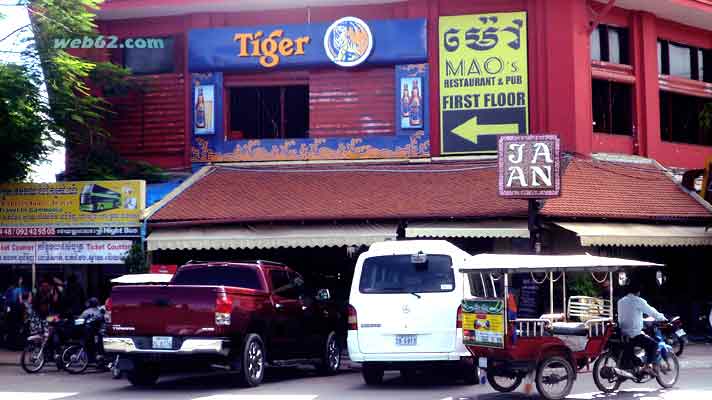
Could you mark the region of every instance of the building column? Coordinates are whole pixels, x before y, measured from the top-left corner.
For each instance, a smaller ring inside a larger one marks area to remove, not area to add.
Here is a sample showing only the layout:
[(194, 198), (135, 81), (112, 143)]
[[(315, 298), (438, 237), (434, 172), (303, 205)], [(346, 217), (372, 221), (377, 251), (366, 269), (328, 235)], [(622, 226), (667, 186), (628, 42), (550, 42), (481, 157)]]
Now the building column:
[(660, 104), (659, 93), (656, 19), (654, 15), (643, 12), (634, 13), (631, 28), (631, 40), (633, 48), (633, 64), (636, 77), (634, 106), (635, 112), (636, 142), (636, 154), (646, 157), (654, 157), (654, 148), (661, 144), (660, 121)]

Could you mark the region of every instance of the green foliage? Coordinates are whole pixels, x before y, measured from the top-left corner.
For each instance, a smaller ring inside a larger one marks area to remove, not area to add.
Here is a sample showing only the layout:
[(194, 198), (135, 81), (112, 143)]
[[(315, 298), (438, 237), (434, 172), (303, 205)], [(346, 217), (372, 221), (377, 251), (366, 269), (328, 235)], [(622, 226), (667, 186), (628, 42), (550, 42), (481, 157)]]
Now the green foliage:
[(149, 266), (147, 262), (146, 256), (140, 243), (134, 243), (124, 259), (124, 265), (126, 266), (129, 273), (147, 273), (149, 270)]
[(49, 134), (47, 114), (48, 110), (41, 100), (39, 84), (28, 72), (25, 66), (10, 64), (0, 64), (0, 157), (3, 166), (0, 170), (0, 182), (19, 181), (25, 179), (31, 170), (31, 165), (45, 157), (55, 143)]
[(589, 274), (585, 273), (586, 274), (579, 274), (567, 285), (572, 295), (595, 297), (599, 296), (599, 289), (593, 279)]
[(712, 130), (712, 102), (709, 102), (704, 105), (704, 107), (699, 116), (699, 122), (701, 127), (706, 130)]

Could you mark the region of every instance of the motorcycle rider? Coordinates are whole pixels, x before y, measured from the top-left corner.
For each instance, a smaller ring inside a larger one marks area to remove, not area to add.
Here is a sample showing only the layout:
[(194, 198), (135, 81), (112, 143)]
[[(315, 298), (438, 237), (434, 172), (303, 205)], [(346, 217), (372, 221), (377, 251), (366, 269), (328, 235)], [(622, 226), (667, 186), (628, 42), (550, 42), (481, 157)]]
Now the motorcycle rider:
[(104, 315), (99, 306), (100, 303), (96, 297), (92, 297), (86, 302), (87, 307), (78, 318), (85, 320), (85, 344), (89, 357), (89, 362), (97, 362), (97, 357), (103, 359), (103, 347), (101, 341), (99, 337), (98, 348), (93, 336), (100, 334), (102, 324), (104, 321)]
[(655, 371), (653, 364), (656, 357), (658, 344), (655, 340), (643, 332), (644, 321), (643, 314), (647, 315), (661, 321), (665, 321), (666, 317), (646, 302), (640, 295), (642, 285), (639, 279), (632, 279), (626, 287), (627, 295), (620, 299), (617, 304), (618, 318), (618, 322), (622, 335), (630, 340), (631, 345), (643, 347), (646, 354), (647, 364), (643, 369), (654, 375)]

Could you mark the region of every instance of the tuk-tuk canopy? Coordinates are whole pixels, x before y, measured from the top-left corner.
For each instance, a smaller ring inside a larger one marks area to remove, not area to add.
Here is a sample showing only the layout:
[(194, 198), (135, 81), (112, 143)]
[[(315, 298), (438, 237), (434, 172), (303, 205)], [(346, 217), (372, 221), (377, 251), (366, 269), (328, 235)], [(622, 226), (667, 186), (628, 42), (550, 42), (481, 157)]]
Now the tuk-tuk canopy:
[(148, 273), (144, 274), (130, 274), (121, 276), (110, 281), (114, 284), (154, 284), (167, 283), (171, 280), (173, 276), (172, 274), (156, 273)]
[(533, 272), (537, 273), (546, 272), (576, 272), (580, 271), (595, 272), (611, 272), (636, 268), (664, 267), (662, 264), (617, 258), (594, 256), (588, 254), (580, 255), (537, 255), (503, 254), (491, 254), (483, 253), (468, 258), (460, 272), (472, 272), (527, 273)]

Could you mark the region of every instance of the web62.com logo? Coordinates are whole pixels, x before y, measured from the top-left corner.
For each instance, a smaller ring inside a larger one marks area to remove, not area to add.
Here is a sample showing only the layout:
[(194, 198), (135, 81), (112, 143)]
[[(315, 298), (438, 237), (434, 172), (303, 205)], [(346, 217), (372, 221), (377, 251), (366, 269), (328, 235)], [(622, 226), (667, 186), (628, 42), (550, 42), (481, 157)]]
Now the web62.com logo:
[(87, 36), (76, 38), (60, 38), (54, 39), (54, 47), (60, 49), (98, 48), (117, 49), (127, 48), (128, 49), (160, 49), (164, 48), (164, 38), (132, 38), (120, 39), (115, 35), (106, 36), (100, 35), (95, 37)]

